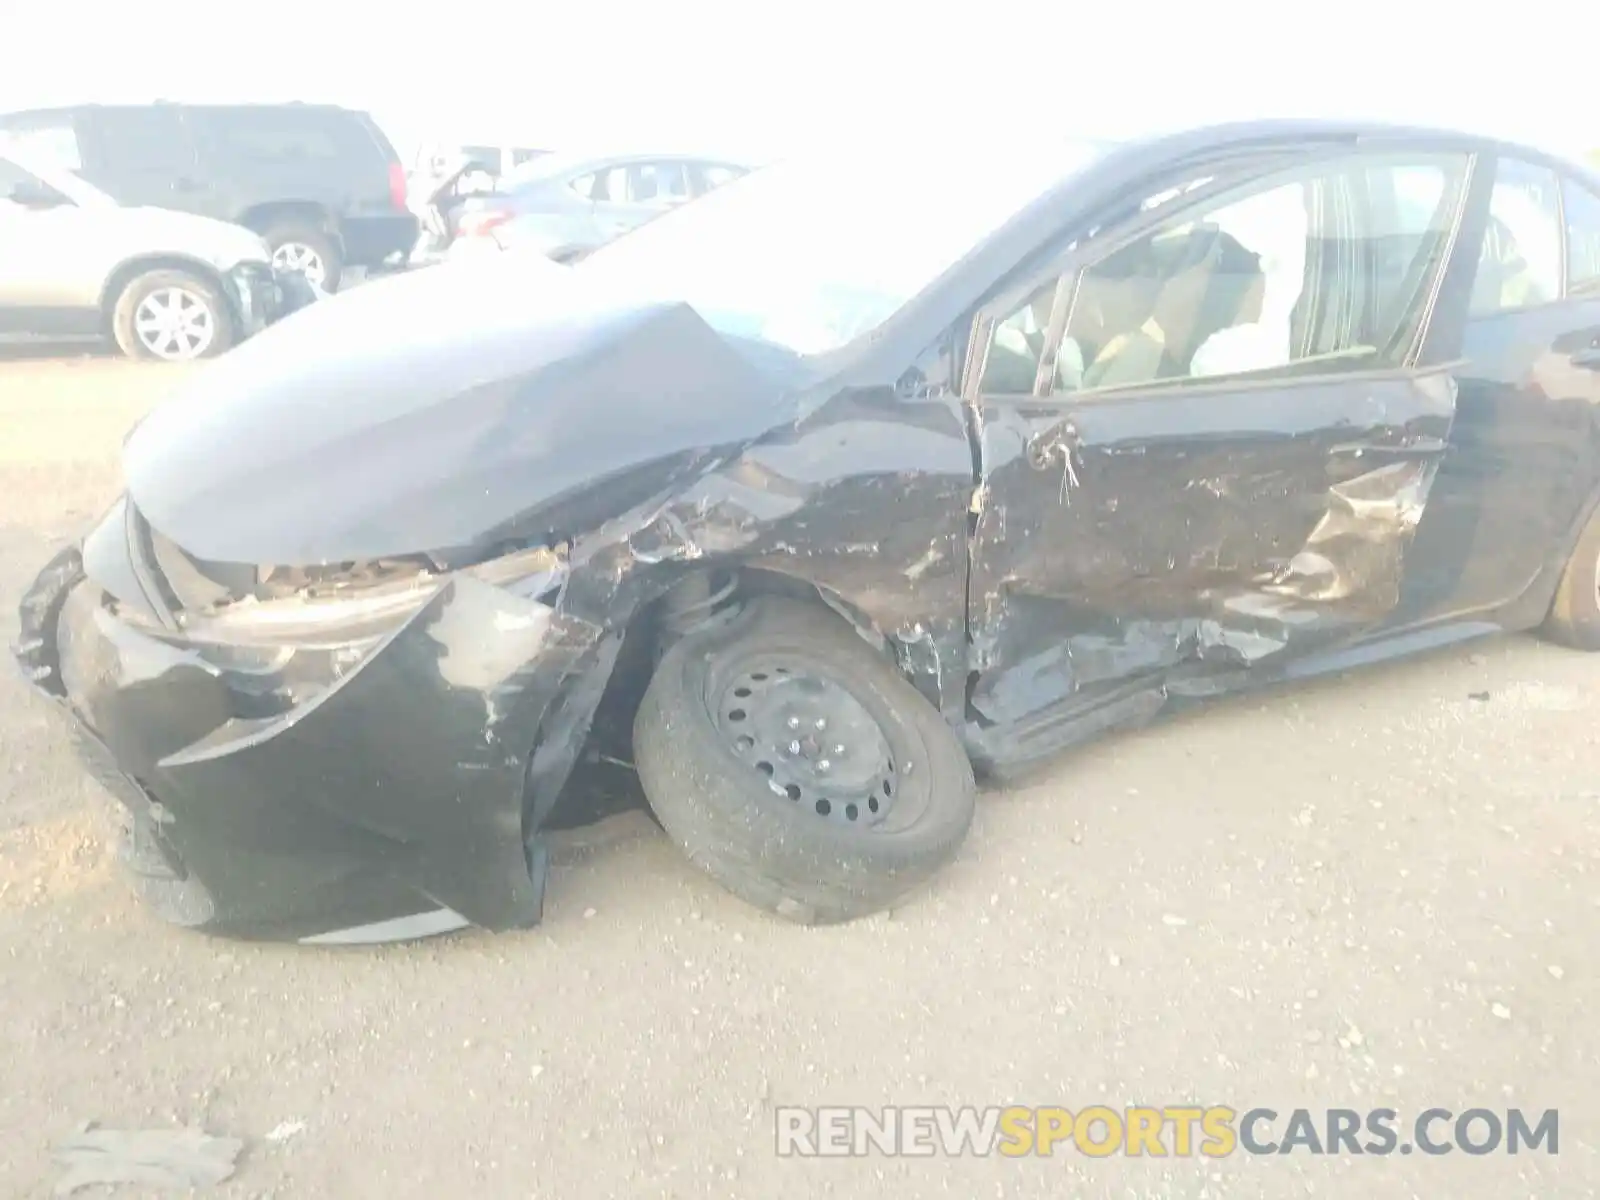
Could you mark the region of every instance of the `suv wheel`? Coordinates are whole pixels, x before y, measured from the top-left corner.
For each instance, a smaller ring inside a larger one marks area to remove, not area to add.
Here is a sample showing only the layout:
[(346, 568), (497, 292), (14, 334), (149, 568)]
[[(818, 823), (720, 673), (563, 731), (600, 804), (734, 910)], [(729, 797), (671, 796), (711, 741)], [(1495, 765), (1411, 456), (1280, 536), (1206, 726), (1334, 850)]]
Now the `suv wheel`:
[(342, 275), (342, 257), (337, 242), (318, 226), (305, 221), (293, 220), (271, 225), (264, 235), (271, 250), (273, 265), (280, 270), (300, 273), (316, 286), (327, 292), (335, 291)]
[(157, 269), (135, 277), (122, 291), (112, 311), (112, 330), (119, 348), (131, 358), (166, 361), (187, 361), (219, 355), (233, 344), (236, 336), (232, 314), (220, 290), (205, 278), (182, 270)]

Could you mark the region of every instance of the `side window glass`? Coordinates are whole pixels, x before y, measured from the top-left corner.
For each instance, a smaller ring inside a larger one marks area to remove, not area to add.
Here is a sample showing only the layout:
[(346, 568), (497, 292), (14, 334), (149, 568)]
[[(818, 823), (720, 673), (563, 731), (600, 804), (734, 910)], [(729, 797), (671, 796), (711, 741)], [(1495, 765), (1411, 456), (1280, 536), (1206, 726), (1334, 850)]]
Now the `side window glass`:
[(36, 187), (37, 183), (33, 175), (7, 159), (0, 157), (0, 202), (17, 203), (13, 199), (13, 192), (20, 188), (25, 189)]
[(593, 182), (590, 194), (590, 199), (615, 203), (625, 202), (628, 198), (627, 183), (627, 168), (619, 166), (597, 172), (593, 176)]
[(597, 184), (602, 176), (598, 173), (589, 173), (572, 180), (568, 186), (582, 198), (591, 200), (601, 198), (596, 191)]
[(1600, 196), (1575, 181), (1568, 179), (1562, 185), (1568, 249), (1568, 287), (1570, 292), (1591, 292), (1600, 289)]
[[(221, 147), (256, 162), (273, 165), (331, 161), (340, 158), (346, 148), (334, 122), (320, 117), (315, 111), (299, 112), (291, 109), (260, 106), (217, 111), (209, 115), (212, 135)], [(481, 148), (463, 147), (463, 152), (470, 154)]]
[(96, 145), (98, 165), (104, 179), (91, 176), (91, 182), (103, 184), (114, 192), (114, 181), (134, 175), (161, 175), (165, 173), (178, 173), (193, 169), (195, 157), (181, 119), (175, 111), (157, 106), (145, 108), (108, 108), (97, 111), (87, 127)]
[(53, 187), (16, 162), (0, 157), (0, 216), (8, 216), (33, 210), (46, 210), (62, 205), (70, 206), (72, 202)]
[(1500, 160), (1491, 194), (1489, 219), (1474, 280), (1470, 315), (1480, 316), (1552, 302), (1560, 298), (1562, 273), (1561, 205), (1558, 180), (1552, 171), (1506, 157)]
[(983, 389), (992, 394), (1030, 394), (1040, 373), (1055, 393), (1281, 371), (1307, 374), (1395, 365), (1405, 356), (1442, 268), (1449, 232), (1455, 223), (1466, 163), (1464, 156), (1358, 156), (1284, 172), (1196, 205), (1180, 193), (1163, 194), (1156, 206), (1173, 213), (1155, 229), (1098, 257), (1068, 282), (1049, 278), (995, 328), (984, 371)]
[(690, 198), (684, 164), (671, 162), (637, 164), (629, 169), (629, 200), (638, 203), (670, 204)]
[(703, 195), (737, 178), (740, 173), (735, 168), (719, 164), (701, 163), (694, 167), (694, 191), (696, 195)]
[(12, 146), (32, 160), (76, 172), (82, 168), (82, 159), (76, 133), (71, 123), (63, 122), (0, 132), (0, 140)]

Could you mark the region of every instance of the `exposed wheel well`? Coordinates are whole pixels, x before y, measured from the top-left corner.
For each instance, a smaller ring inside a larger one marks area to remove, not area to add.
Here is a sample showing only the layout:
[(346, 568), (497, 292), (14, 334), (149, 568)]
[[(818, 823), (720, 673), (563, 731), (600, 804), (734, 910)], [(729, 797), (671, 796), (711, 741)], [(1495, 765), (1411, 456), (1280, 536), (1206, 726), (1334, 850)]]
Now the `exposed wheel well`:
[[(666, 589), (635, 611), (625, 628), (623, 645), (599, 704), (575, 774), (595, 764), (632, 762), (632, 726), (643, 695), (661, 655), (674, 639), (691, 628), (732, 615), (740, 601), (759, 594), (788, 596), (817, 603), (832, 611), (843, 625), (853, 629), (888, 658), (894, 658), (887, 642), (848, 601), (805, 580), (772, 571), (739, 567), (709, 567), (678, 576)], [(586, 812), (585, 787), (567, 788), (544, 823), (548, 829), (584, 822), (604, 812)], [(600, 811), (609, 806), (608, 800), (595, 805)]]
[(257, 233), (264, 234), (274, 224), (289, 219), (314, 221), (331, 234), (337, 237), (339, 233), (338, 221), (332, 212), (323, 205), (308, 201), (279, 201), (254, 206), (240, 215), (238, 222)]
[(230, 297), (224, 280), (215, 268), (199, 260), (176, 255), (157, 255), (133, 259), (119, 266), (108, 279), (101, 295), (100, 305), (104, 330), (109, 333), (116, 303), (129, 284), (139, 276), (155, 270), (178, 270), (197, 276), (217, 288), (226, 301)]
[(624, 630), (624, 649), (618, 660), (603, 705), (609, 701), (626, 707), (615, 715), (625, 718), (624, 728), (631, 730), (632, 714), (660, 656), (671, 642), (688, 630), (722, 618), (741, 601), (755, 595), (781, 595), (822, 604), (881, 653), (893, 658), (886, 640), (872, 626), (867, 618), (841, 597), (808, 581), (774, 571), (740, 567), (709, 567), (679, 576), (669, 587), (636, 611)]

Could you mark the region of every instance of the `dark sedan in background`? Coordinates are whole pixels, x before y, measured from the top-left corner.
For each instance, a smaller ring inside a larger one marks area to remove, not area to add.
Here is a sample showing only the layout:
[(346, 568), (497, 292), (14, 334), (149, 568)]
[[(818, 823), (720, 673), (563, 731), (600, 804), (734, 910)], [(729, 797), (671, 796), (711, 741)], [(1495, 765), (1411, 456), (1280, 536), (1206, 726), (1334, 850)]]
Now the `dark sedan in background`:
[(492, 243), (501, 248), (534, 249), (557, 261), (570, 262), (682, 203), (695, 199), (748, 172), (749, 166), (721, 159), (646, 153), (615, 155), (546, 154), (532, 160), (503, 178), (494, 194), (467, 198), (456, 212), (455, 245), (469, 253)]

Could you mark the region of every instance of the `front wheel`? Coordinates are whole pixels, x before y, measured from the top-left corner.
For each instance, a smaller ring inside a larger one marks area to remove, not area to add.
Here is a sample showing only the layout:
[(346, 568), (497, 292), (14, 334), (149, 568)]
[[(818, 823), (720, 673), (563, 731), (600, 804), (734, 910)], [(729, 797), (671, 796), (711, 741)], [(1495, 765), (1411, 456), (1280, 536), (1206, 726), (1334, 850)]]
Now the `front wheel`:
[(160, 269), (143, 273), (129, 282), (115, 301), (111, 319), (113, 335), (120, 349), (131, 358), (166, 361), (187, 361), (216, 356), (230, 347), (236, 338), (233, 316), (218, 286), (201, 276), (180, 270)]
[(742, 899), (794, 921), (818, 924), (850, 920), (889, 907), (924, 883), (954, 857), (973, 822), (976, 791), (971, 765), (955, 734), (930, 704), (879, 654), (826, 609), (781, 598), (761, 597), (726, 625), (685, 636), (664, 654), (642, 700), (634, 725), (634, 759), (643, 788), (664, 829), (697, 865)]

